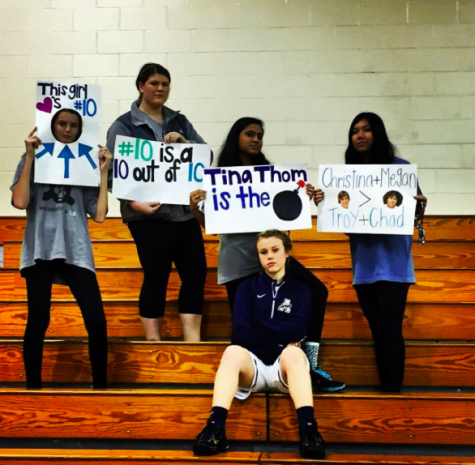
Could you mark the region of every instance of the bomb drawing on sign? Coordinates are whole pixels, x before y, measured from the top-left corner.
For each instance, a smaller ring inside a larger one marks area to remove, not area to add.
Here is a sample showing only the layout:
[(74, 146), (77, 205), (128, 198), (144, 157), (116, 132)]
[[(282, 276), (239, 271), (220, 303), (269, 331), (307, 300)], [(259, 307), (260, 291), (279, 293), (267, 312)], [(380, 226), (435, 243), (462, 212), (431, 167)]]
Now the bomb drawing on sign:
[(302, 201), (298, 193), (300, 189), (307, 185), (304, 181), (301, 180), (297, 182), (298, 186), (297, 189), (293, 190), (282, 191), (275, 196), (273, 202), (273, 208), (275, 213), (278, 218), (284, 221), (293, 221), (299, 217), (303, 209)]

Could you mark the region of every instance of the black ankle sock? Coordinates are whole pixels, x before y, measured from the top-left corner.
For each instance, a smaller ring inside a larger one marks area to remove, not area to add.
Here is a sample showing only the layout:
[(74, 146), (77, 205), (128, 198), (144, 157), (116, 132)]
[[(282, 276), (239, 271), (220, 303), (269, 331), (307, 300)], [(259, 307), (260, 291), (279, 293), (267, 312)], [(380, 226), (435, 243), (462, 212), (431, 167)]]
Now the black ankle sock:
[(304, 406), (296, 410), (297, 415), (299, 424), (299, 429), (301, 434), (305, 429), (310, 427), (316, 423), (314, 416), (314, 408), (310, 406)]
[(225, 408), (217, 406), (213, 407), (212, 406), (211, 414), (209, 418), (208, 422), (214, 422), (218, 427), (222, 427), (224, 428), (228, 413), (228, 410)]

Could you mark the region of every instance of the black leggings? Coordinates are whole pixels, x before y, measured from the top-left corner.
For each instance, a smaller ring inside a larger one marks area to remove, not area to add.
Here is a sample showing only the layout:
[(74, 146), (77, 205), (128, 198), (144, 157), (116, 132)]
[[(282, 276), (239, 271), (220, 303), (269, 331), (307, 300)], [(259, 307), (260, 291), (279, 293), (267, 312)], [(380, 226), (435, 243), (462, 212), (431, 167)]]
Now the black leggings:
[(404, 376), (405, 354), (405, 347), (402, 328), (405, 309), (409, 287), (409, 283), (404, 283), (384, 281), (379, 281), (374, 283), (354, 286), (363, 312), (368, 321), (372, 334), (374, 342), (376, 361), (381, 383), (382, 390), (388, 392), (399, 392), (402, 386)]
[[(307, 341), (312, 342), (320, 342), (323, 328), (326, 304), (328, 296), (328, 291), (325, 285), (310, 271), (294, 258), (290, 255), (287, 266), (287, 271), (296, 279), (306, 284), (311, 291), (313, 304), (311, 320), (307, 334)], [(232, 312), (234, 307), (234, 303), (238, 287), (244, 281), (258, 275), (260, 273), (255, 273), (248, 276), (237, 279), (226, 283), (229, 304)]]
[(204, 290), (207, 268), (202, 232), (198, 222), (194, 218), (183, 222), (175, 222), (157, 218), (129, 222), (128, 226), (134, 239), (144, 274), (144, 279), (139, 299), (139, 313), (141, 317), (154, 319), (163, 317), (165, 312), (167, 286), (173, 262), (175, 265), (182, 283), (179, 293), (178, 306), (180, 313), (202, 315), (203, 308)]
[(59, 274), (66, 282), (70, 288), (80, 308), (88, 334), (89, 352), (94, 388), (107, 388), (107, 332), (106, 323), (100, 291), (95, 273), (87, 269), (68, 264), (63, 260), (37, 260), (35, 265), (22, 270), (22, 274), (26, 279), (28, 302), (28, 319), (24, 337), (23, 354), (28, 388), (42, 388), (42, 382), (41, 376), (44, 338), (50, 321), (51, 293), (54, 274)]

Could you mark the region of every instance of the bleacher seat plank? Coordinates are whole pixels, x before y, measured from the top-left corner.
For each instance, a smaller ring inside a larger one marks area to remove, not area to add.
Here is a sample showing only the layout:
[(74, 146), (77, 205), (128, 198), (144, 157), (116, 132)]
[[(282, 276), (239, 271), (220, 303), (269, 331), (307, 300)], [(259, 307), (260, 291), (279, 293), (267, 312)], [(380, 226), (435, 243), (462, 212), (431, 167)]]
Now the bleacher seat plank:
[[(475, 344), (426, 343), (406, 341), (406, 358), (404, 382), (404, 386), (422, 386), (426, 387), (441, 386), (470, 387), (475, 386)], [(379, 386), (379, 381), (375, 361), (374, 351), (372, 343), (354, 342), (331, 342), (322, 344), (320, 360), (326, 370), (336, 379), (344, 380), (347, 385)]]
[[(134, 338), (143, 337), (144, 333), (138, 312), (138, 302), (112, 302), (104, 301), (104, 308), (107, 320), (108, 337)], [(50, 325), (46, 334), (47, 337), (83, 337), (87, 336), (82, 316), (76, 302), (53, 302), (52, 307)], [(230, 337), (231, 331), (231, 318), (229, 306), (227, 301), (205, 301), (204, 306), (201, 333), (203, 338), (213, 338)], [(0, 302), (1, 315), (0, 324), (0, 335), (4, 337), (23, 337), (27, 318), (27, 302)], [(167, 302), (162, 333), (162, 337), (182, 337), (182, 329), (176, 301)]]
[[(416, 244), (413, 245), (414, 264), (416, 269), (475, 269), (475, 243), (451, 242), (428, 242), (423, 248)], [(324, 269), (328, 268), (351, 269), (351, 261), (349, 244), (341, 242), (295, 242), (292, 252), (293, 256), (309, 269)], [(130, 241), (105, 241), (93, 243), (94, 259), (97, 268), (112, 268), (116, 267), (127, 268), (136, 268), (140, 266), (134, 242)], [(6, 242), (4, 248), (4, 268), (18, 268), (20, 264), (21, 242)], [(219, 246), (217, 242), (206, 242), (205, 247), (208, 269), (218, 268), (218, 252)]]
[[(407, 340), (437, 340), (468, 341), (474, 339), (475, 331), (475, 304), (425, 304), (409, 303), (406, 308), (404, 323), (404, 333)], [(323, 335), (323, 339), (371, 339), (368, 324), (357, 303), (331, 303), (327, 305)], [(138, 302), (115, 302), (105, 301), (104, 305), (107, 321), (109, 337), (140, 338), (144, 335), (138, 314)], [(87, 337), (81, 313), (75, 302), (56, 302), (52, 304), (51, 321), (46, 336), (51, 338), (66, 337)], [(202, 338), (231, 338), (231, 315), (227, 301), (205, 301), (201, 331)], [(2, 318), (0, 320), (0, 334), (4, 337), (23, 337), (27, 315), (26, 302), (0, 302)], [(162, 337), (182, 338), (182, 330), (176, 301), (169, 301), (166, 309)]]
[[(214, 342), (192, 343), (174, 342), (110, 341), (108, 373), (110, 383), (169, 383), (212, 384), (222, 355), (229, 342)], [(404, 386), (442, 386), (475, 387), (475, 344), (463, 344), (421, 343), (407, 342), (406, 347), (406, 365)], [(372, 342), (355, 342), (325, 341), (321, 348), (320, 361), (328, 372), (337, 379), (343, 380), (349, 385), (379, 386), (379, 381), (376, 369)], [(91, 378), (87, 346), (85, 341), (60, 341), (50, 340), (45, 343), (43, 362), (43, 378), (44, 382), (91, 383)], [(24, 382), (25, 378), (21, 349), (22, 341), (0, 340), (0, 382)]]
[[(426, 216), (423, 223), (427, 233), (427, 241), (433, 241), (447, 240), (458, 241), (475, 241), (475, 219), (471, 216)], [(121, 218), (107, 218), (103, 224), (96, 223), (89, 219), (89, 227), (92, 240), (131, 240), (132, 238), (127, 226), (122, 222)], [(25, 217), (4, 217), (0, 219), (0, 243), (7, 241), (21, 241), (23, 238), (25, 223)], [(321, 233), (316, 231), (316, 217), (312, 217), (312, 229), (291, 231), (292, 240), (297, 241), (347, 241), (348, 239), (346, 235), (339, 233)], [(205, 235), (205, 240), (210, 241), (215, 241), (219, 240), (219, 236), (209, 235)], [(414, 239), (417, 240), (417, 233), (415, 230)]]
[[(360, 443), (419, 444), (440, 444), (473, 445), (473, 438), (475, 410), (475, 394), (441, 394), (437, 393), (423, 394), (416, 393), (400, 394), (343, 393), (319, 395), (315, 396), (315, 408), (320, 431), (327, 442)], [(298, 441), (298, 428), (296, 414), (290, 397), (278, 394), (270, 394), (269, 399), (270, 441)]]
[[(475, 241), (475, 218), (472, 216), (426, 216), (424, 219), (424, 227), (426, 231), (426, 239), (428, 242), (433, 241), (444, 241), (448, 240), (455, 241)], [(312, 229), (290, 231), (290, 234), (293, 241), (347, 241), (349, 237), (340, 233), (321, 233), (316, 230), (317, 217), (312, 217)], [(416, 242), (418, 238), (418, 233), (415, 229), (413, 238)]]
[[(124, 224), (121, 218), (111, 218), (106, 218), (105, 223), (97, 223), (90, 219), (88, 221), (90, 236), (93, 241), (132, 240), (132, 237), (126, 224)], [(0, 220), (0, 244), (11, 241), (22, 241), (26, 222), (25, 217), (2, 217)], [(203, 236), (206, 241), (218, 241), (220, 236), (212, 235), (206, 235), (203, 230)]]
[[(104, 268), (137, 268), (141, 267), (134, 241), (103, 241), (93, 243), (94, 260), (97, 269)], [(19, 268), (22, 242), (6, 242), (4, 246), (4, 268)], [(217, 268), (218, 242), (205, 242), (205, 250), (208, 268)]]
[[(418, 284), (412, 287), (409, 293), (408, 302), (431, 303), (475, 303), (475, 282), (472, 270), (422, 270), (417, 273)], [(105, 300), (134, 300), (138, 298), (143, 279), (142, 271), (138, 269), (123, 269), (118, 268), (97, 270), (97, 275), (102, 295)], [(352, 275), (350, 270), (327, 270), (314, 272), (329, 289), (329, 302), (356, 302), (356, 295), (352, 286)], [(0, 269), (0, 300), (18, 301), (26, 299), (26, 289), (24, 281), (16, 270)], [(205, 287), (205, 300), (225, 300), (227, 296), (225, 287), (217, 285), (217, 275), (215, 271), (209, 270), (207, 275)], [(177, 300), (180, 281), (177, 272), (173, 270), (170, 277), (167, 295), (167, 300)], [(53, 300), (72, 300), (72, 296), (67, 286), (53, 286)]]
[[(475, 459), (471, 457), (450, 456), (392, 455), (336, 453), (331, 453), (326, 456), (325, 460), (316, 460), (311, 463), (321, 463), (327, 465), (353, 465), (357, 464), (402, 465), (432, 465), (436, 464), (451, 465), (475, 465)], [(299, 453), (285, 452), (263, 452), (260, 459), (259, 463), (267, 465), (284, 465), (291, 464), (300, 465), (309, 464), (309, 460), (302, 459)]]
[(175, 465), (181, 465), (197, 463), (201, 465), (218, 465), (222, 463), (228, 463), (237, 465), (258, 464), (262, 452), (224, 452), (217, 457), (196, 457), (191, 450), (167, 450), (163, 451), (157, 450), (98, 450), (72, 449), (68, 450), (54, 449), (25, 449), (21, 450), (9, 449), (0, 449), (0, 464), (5, 465), (48, 465), (55, 464), (82, 465), (86, 464), (115, 465), (156, 465), (160, 463), (169, 463)]
[(312, 463), (331, 465), (377, 464), (384, 465), (429, 465), (433, 464), (454, 465), (475, 465), (475, 461), (472, 457), (440, 456), (383, 455), (331, 453), (326, 456), (325, 460), (314, 460), (302, 459), (299, 453), (285, 452), (227, 452), (214, 457), (195, 457), (191, 451), (124, 450), (92, 450), (76, 449), (70, 450), (52, 449), (27, 449), (23, 450), (9, 449), (0, 449), (0, 462), (4, 465), (48, 465), (62, 463), (70, 465), (83, 465), (89, 463), (97, 463), (103, 465), (155, 465), (159, 463), (170, 463), (174, 465), (183, 465), (193, 463), (198, 463), (202, 465), (219, 465), (220, 463), (247, 464), (285, 465), (289, 464), (302, 465)]
[[(175, 383), (208, 384), (213, 383), (222, 353), (228, 344), (227, 342), (206, 343), (110, 342), (108, 361), (108, 379), (110, 383)], [(45, 343), (42, 374), (44, 382), (91, 383), (91, 376), (87, 344), (80, 341), (58, 341), (50, 340)], [(21, 382), (25, 380), (22, 356), (22, 341), (0, 341), (0, 382)]]
[[(48, 390), (36, 391), (12, 388), (0, 390), (0, 437), (49, 438), (93, 438), (138, 439), (176, 439), (193, 440), (205, 424), (211, 408), (212, 390), (110, 390), (104, 391), (82, 390)], [(228, 438), (236, 440), (266, 441), (267, 436), (266, 401), (265, 394), (258, 394), (243, 402), (236, 403), (229, 413), (227, 427)]]
[[(423, 303), (407, 303), (404, 319), (404, 335), (407, 340), (437, 340), (469, 341), (474, 339), (475, 329), (475, 305), (461, 303), (457, 304)], [(371, 339), (371, 335), (367, 321), (362, 312), (358, 303), (331, 303), (327, 306), (323, 331), (323, 338), (330, 339)]]
[[(414, 266), (416, 270), (433, 269), (475, 269), (475, 243), (453, 242), (428, 242), (422, 247), (415, 243), (413, 245)], [(349, 243), (342, 242), (317, 242), (304, 241), (295, 243), (292, 250), (292, 255), (306, 267), (313, 270), (326, 269), (352, 269)]]

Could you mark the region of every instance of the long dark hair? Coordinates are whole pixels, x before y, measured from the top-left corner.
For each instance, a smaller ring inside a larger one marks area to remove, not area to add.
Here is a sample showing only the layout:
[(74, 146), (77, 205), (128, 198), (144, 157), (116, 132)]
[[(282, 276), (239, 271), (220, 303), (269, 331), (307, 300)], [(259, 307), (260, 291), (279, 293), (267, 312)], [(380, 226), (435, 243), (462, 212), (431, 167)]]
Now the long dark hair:
[(364, 112), (357, 115), (353, 120), (350, 126), (348, 137), (348, 147), (345, 153), (345, 164), (362, 164), (362, 154), (356, 151), (352, 142), (352, 134), (355, 125), (361, 121), (366, 119), (370, 126), (373, 138), (373, 143), (368, 153), (369, 156), (368, 161), (369, 164), (392, 164), (396, 152), (396, 148), (389, 140), (383, 120), (376, 113)]
[[(250, 117), (244, 117), (237, 120), (232, 126), (220, 151), (217, 162), (218, 167), (240, 166), (244, 165), (239, 156), (239, 137), (242, 131), (247, 127), (253, 124), (260, 125), (264, 132), (264, 122), (258, 118)], [(253, 165), (267, 165), (271, 164), (262, 152), (252, 158)]]
[(171, 77), (170, 73), (166, 68), (161, 65), (157, 63), (147, 63), (142, 66), (136, 79), (136, 87), (139, 92), (139, 101), (141, 100), (142, 96), (139, 89), (139, 84), (145, 84), (151, 75), (155, 74), (159, 74), (164, 76), (168, 78), (168, 79), (171, 84)]

